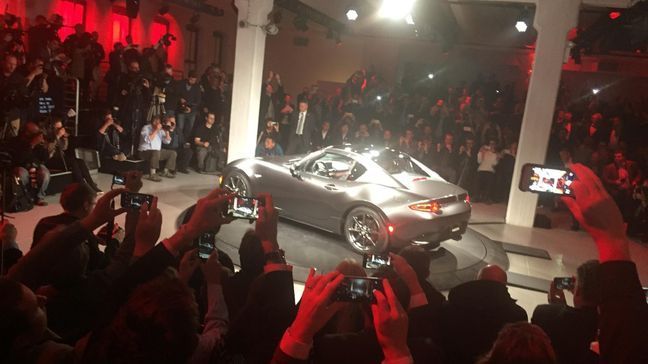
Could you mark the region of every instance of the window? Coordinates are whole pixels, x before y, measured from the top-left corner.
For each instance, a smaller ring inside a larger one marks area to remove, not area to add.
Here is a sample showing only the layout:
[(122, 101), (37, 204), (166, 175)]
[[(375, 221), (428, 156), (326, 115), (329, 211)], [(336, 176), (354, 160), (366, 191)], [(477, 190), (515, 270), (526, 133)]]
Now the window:
[(56, 11), (63, 17), (63, 27), (59, 31), (59, 36), (63, 41), (70, 35), (74, 33), (74, 26), (78, 24), (83, 24), (85, 27), (85, 16), (86, 4), (84, 0), (62, 0), (60, 3)]
[(338, 180), (355, 180), (361, 176), (366, 171), (365, 167), (360, 164), (351, 158), (333, 153), (325, 153), (325, 154), (308, 162), (305, 168), (306, 172), (322, 177), (330, 178)]
[(185, 70), (188, 71), (197, 69), (197, 65), (199, 41), (200, 29), (194, 24), (188, 24), (185, 29), (187, 30), (187, 38), (185, 38)]

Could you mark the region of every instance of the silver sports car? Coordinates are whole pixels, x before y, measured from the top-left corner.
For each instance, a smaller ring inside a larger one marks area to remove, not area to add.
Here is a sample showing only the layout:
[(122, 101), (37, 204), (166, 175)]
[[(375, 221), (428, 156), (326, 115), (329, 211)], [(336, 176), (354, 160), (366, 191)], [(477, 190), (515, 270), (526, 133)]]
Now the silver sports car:
[(347, 242), (358, 252), (382, 252), (388, 249), (397, 249), (408, 244), (415, 244), (431, 248), (438, 247), (440, 242), (447, 239), (459, 239), (466, 229), (471, 212), (471, 205), (467, 192), (459, 187), (448, 182), (420, 162), (406, 154), (389, 148), (373, 148), (344, 146), (326, 148), (306, 155), (294, 156), (241, 159), (228, 164), (223, 172), (221, 186), (237, 191), (240, 195), (253, 196), (260, 192), (270, 192), (282, 217), (344, 236)]

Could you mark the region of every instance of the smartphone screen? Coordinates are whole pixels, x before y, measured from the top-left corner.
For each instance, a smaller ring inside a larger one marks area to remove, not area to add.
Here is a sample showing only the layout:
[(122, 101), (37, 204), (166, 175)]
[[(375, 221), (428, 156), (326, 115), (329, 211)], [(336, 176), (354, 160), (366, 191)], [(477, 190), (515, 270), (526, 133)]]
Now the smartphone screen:
[(363, 267), (366, 269), (378, 269), (384, 266), (391, 266), (391, 257), (388, 255), (364, 254), (363, 257)]
[(229, 205), (227, 214), (232, 217), (236, 218), (254, 220), (258, 219), (258, 209), (260, 206), (260, 201), (257, 199), (252, 197), (236, 196), (231, 200)]
[(147, 202), (150, 208), (153, 200), (153, 195), (143, 194), (128, 192), (123, 192), (121, 195), (121, 206), (124, 208), (135, 209), (139, 209), (143, 203)]
[(571, 185), (575, 176), (569, 169), (560, 169), (550, 168), (538, 165), (528, 164), (523, 167), (519, 188), (523, 191), (542, 193), (548, 193), (560, 195), (572, 195)]
[(125, 177), (120, 175), (113, 175), (112, 184), (117, 185), (125, 185)]
[(343, 280), (337, 288), (334, 297), (334, 301), (353, 302), (374, 302), (375, 298), (373, 294), (373, 290), (383, 290), (381, 278), (369, 277), (363, 277), (345, 276)]
[(575, 282), (573, 277), (558, 277), (554, 278), (554, 285), (555, 285), (557, 289), (566, 290), (572, 290), (574, 287)]
[(207, 232), (202, 234), (198, 239), (198, 257), (206, 261), (212, 253), (215, 248), (215, 237), (216, 239), (215, 233), (211, 232)]

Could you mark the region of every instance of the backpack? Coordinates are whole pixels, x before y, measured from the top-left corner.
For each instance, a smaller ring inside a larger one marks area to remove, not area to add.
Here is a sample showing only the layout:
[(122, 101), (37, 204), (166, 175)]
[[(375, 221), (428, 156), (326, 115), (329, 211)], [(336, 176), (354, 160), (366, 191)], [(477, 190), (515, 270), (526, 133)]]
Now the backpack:
[(20, 180), (20, 179), (15, 176), (11, 175), (6, 177), (6, 181), (3, 185), (8, 190), (1, 195), (4, 200), (6, 212), (17, 212), (28, 211), (33, 208), (33, 202), (25, 187)]

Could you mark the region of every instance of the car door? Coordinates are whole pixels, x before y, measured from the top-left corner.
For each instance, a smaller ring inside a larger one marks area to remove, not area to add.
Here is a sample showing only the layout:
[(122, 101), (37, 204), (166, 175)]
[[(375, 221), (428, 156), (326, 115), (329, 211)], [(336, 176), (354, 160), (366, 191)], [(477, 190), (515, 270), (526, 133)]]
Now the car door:
[(294, 210), (297, 214), (297, 219), (306, 223), (331, 231), (337, 231), (336, 225), (339, 220), (340, 207), (346, 205), (349, 199), (347, 192), (353, 182), (347, 180), (355, 164), (353, 159), (343, 155), (331, 152), (327, 152), (305, 163), (300, 172), (301, 184), (298, 191), (295, 191), (295, 198), (298, 205)]

